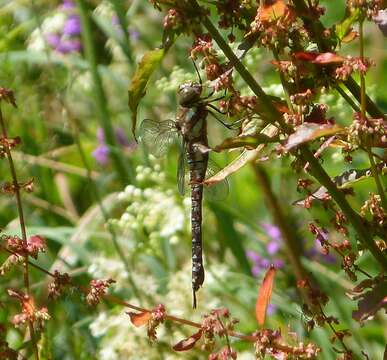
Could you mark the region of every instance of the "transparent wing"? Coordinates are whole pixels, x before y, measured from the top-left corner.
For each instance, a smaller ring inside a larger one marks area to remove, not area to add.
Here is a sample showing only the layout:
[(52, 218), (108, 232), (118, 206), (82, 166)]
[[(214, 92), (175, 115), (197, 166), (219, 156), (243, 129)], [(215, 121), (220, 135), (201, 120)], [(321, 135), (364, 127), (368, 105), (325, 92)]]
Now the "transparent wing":
[(177, 171), (177, 180), (178, 190), (181, 195), (184, 196), (186, 189), (187, 182), (186, 173), (186, 168), (187, 166), (185, 153), (184, 150), (183, 152), (184, 148), (179, 155)]
[[(226, 199), (228, 195), (229, 191), (229, 184), (227, 179), (225, 179), (211, 186), (205, 185), (204, 189), (206, 198), (210, 200), (218, 201)], [(219, 166), (213, 161), (209, 158), (206, 174), (206, 178), (212, 177), (221, 170)]]
[(177, 130), (175, 122), (172, 120), (166, 120), (161, 122), (149, 119), (144, 119), (140, 126), (140, 141), (143, 142), (146, 147), (150, 153), (157, 157), (163, 156), (167, 151), (170, 145), (174, 142), (177, 137)]

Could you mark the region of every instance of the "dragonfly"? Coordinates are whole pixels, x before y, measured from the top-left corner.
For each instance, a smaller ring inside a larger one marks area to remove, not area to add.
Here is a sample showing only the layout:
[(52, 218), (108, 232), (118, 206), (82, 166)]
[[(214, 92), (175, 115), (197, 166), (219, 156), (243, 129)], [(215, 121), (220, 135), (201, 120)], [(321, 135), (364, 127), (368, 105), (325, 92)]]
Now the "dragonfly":
[(207, 118), (210, 113), (219, 121), (228, 128), (232, 127), (215, 116), (210, 108), (217, 110), (211, 103), (220, 99), (211, 99), (213, 92), (202, 98), (203, 86), (199, 75), (200, 82), (189, 81), (180, 85), (177, 94), (179, 109), (175, 120), (156, 121), (151, 119), (144, 119), (140, 126), (140, 139), (151, 154), (157, 157), (164, 156), (169, 147), (178, 139), (180, 144), (180, 151), (177, 170), (178, 191), (183, 195), (186, 187), (186, 168), (189, 168), (189, 182), (191, 189), (191, 225), (192, 247), (192, 274), (193, 308), (196, 308), (196, 293), (204, 283), (205, 273), (203, 263), (202, 234), (202, 213), (203, 189), (211, 199), (218, 200), (224, 199), (228, 193), (228, 184), (227, 179), (210, 187), (202, 185), (205, 178), (214, 175), (218, 170), (216, 166), (209, 158), (208, 152), (202, 149), (208, 149), (207, 124)]

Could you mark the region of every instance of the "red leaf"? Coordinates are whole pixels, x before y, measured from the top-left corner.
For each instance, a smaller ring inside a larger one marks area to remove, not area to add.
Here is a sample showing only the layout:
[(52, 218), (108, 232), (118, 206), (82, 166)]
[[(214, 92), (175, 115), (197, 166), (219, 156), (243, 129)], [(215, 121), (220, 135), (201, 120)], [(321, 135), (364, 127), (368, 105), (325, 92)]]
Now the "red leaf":
[(326, 53), (322, 53), (317, 56), (312, 62), (316, 64), (327, 65), (325, 64), (341, 63), (346, 59), (334, 53), (328, 52)]
[(150, 312), (140, 312), (142, 313), (127, 312), (133, 325), (134, 325), (137, 327), (143, 326), (143, 325), (147, 324), (151, 317), (152, 317), (152, 313)]
[(200, 330), (189, 337), (185, 339), (182, 340), (173, 346), (173, 349), (176, 351), (186, 351), (192, 349), (198, 340), (201, 338), (202, 334), (202, 330), (200, 328)]
[(356, 31), (350, 31), (342, 40), (342, 42), (347, 43), (351, 42), (352, 41), (358, 37), (359, 35), (360, 34)]
[(267, 271), (264, 278), (261, 286), (258, 292), (258, 296), (257, 298), (255, 311), (257, 320), (259, 325), (263, 326), (265, 321), (267, 309), (268, 305), (269, 305), (273, 287), (274, 279), (276, 270), (273, 264)]
[[(387, 312), (387, 276), (380, 275), (380, 277), (376, 277), (372, 279), (365, 280), (353, 289), (351, 294), (349, 294), (352, 298), (359, 299), (358, 304), (358, 309), (352, 312), (352, 318), (359, 322), (361, 326), (368, 320), (373, 319), (376, 313), (380, 310), (384, 310), (384, 312)], [(365, 291), (369, 289), (369, 291)]]
[(263, 6), (265, 7), (260, 8), (259, 13), (259, 20), (263, 22), (268, 21), (276, 20), (284, 15), (287, 8), (287, 7), (283, 0), (278, 0), (273, 3), (274, 4)]
[[(212, 185), (217, 183), (223, 180), (243, 167), (247, 164), (256, 160), (264, 148), (266, 144), (259, 144), (255, 149), (251, 150), (245, 150), (236, 158), (229, 164), (224, 168), (214, 175), (204, 181), (204, 185)], [(270, 137), (274, 137), (278, 135), (278, 130), (275, 126), (271, 126), (261, 133)]]
[(296, 131), (287, 138), (284, 148), (287, 151), (301, 144), (318, 138), (324, 136), (330, 136), (343, 131), (344, 129), (340, 126), (336, 124), (324, 124), (308, 123), (304, 123), (296, 128)]
[(316, 59), (316, 58), (319, 54), (320, 53), (312, 52), (295, 52), (294, 55), (295, 59), (299, 60), (304, 61), (310, 62)]
[(313, 63), (323, 65), (331, 64), (336, 63), (341, 63), (346, 59), (334, 53), (328, 52), (324, 53), (310, 52), (298, 52), (294, 54), (295, 59), (299, 60)]

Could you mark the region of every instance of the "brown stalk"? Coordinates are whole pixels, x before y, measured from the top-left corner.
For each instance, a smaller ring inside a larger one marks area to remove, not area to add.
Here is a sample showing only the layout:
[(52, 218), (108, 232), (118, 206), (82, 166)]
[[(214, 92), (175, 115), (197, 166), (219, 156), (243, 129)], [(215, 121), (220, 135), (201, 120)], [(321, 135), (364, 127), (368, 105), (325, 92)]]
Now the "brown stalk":
[[(13, 188), (16, 200), (17, 207), (20, 226), (22, 237), (22, 239), (26, 244), (27, 240), (24, 214), (23, 209), (21, 198), (20, 186), (18, 181), (16, 172), (11, 152), (9, 146), (4, 146), (7, 157), (12, 179)], [(23, 269), (25, 270), (23, 271), (24, 285), (26, 289), (26, 294), (30, 296), (29, 268), (29, 259), (28, 254), (24, 256)], [(29, 320), (28, 323), (32, 345), (34, 350), (35, 358), (37, 360), (39, 360), (39, 354), (37, 345), (35, 332), (33, 322)], [(0, 124), (3, 138), (8, 139), (7, 131), (0, 104)]]

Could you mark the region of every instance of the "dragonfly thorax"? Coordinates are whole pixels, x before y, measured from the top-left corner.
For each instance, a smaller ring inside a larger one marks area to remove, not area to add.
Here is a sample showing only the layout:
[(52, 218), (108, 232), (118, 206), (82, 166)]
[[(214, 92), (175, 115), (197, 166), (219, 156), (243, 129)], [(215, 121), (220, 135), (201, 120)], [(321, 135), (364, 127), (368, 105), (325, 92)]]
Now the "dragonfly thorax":
[(202, 92), (202, 85), (196, 82), (194, 82), (190, 81), (190, 82), (183, 83), (179, 88), (178, 93), (178, 101), (181, 106), (186, 107), (191, 107), (195, 105), (200, 101), (200, 97)]

